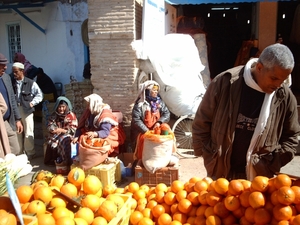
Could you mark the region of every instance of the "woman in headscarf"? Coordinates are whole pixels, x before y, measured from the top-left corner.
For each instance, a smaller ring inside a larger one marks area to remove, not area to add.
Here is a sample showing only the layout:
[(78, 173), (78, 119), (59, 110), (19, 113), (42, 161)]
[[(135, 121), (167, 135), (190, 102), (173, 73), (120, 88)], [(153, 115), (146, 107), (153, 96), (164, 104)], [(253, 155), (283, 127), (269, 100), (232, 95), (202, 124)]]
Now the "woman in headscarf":
[(119, 126), (118, 121), (116, 117), (112, 112), (111, 108), (108, 104), (104, 103), (102, 98), (97, 94), (94, 93), (86, 97), (83, 99), (87, 102), (87, 106), (81, 117), (79, 121), (78, 128), (76, 131), (75, 136), (72, 143), (76, 143), (81, 135), (87, 135), (88, 139), (96, 138), (100, 138), (106, 140), (110, 144), (111, 148), (108, 155), (112, 155), (112, 153), (119, 154), (119, 145), (123, 144), (125, 140), (125, 134), (121, 126)]
[(54, 106), (54, 112), (50, 116), (48, 120), (47, 128), (48, 128), (50, 134), (44, 161), (45, 165), (55, 165), (55, 162), (59, 157), (62, 162), (66, 162), (69, 167), (72, 163), (71, 154), (71, 142), (77, 128), (78, 122), (75, 113), (72, 112), (72, 105), (68, 99), (63, 96), (58, 97)]
[(159, 92), (160, 87), (158, 83), (152, 80), (144, 82), (140, 87), (139, 95), (136, 101), (132, 111), (131, 130), (131, 138), (132, 146), (135, 150), (134, 158), (138, 159), (142, 159), (143, 141), (144, 140), (143, 135), (149, 130), (153, 130), (158, 127), (163, 123), (168, 123), (170, 119), (170, 112), (165, 104), (162, 100), (158, 92)]

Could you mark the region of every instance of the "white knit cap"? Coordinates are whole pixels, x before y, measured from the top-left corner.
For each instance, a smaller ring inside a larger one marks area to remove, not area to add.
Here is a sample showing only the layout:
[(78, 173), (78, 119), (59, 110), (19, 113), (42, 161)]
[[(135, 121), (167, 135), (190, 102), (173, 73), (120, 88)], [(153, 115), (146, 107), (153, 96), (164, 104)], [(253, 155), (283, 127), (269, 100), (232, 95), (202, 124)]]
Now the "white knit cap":
[(12, 67), (16, 67), (24, 70), (24, 64), (17, 62), (15, 62)]

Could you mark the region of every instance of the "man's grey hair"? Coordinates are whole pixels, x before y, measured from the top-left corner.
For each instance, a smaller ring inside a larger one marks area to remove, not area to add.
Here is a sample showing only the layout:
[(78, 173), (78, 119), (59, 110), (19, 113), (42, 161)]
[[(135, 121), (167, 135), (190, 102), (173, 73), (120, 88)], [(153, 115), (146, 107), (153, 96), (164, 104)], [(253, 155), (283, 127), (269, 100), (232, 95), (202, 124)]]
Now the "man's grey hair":
[(258, 60), (258, 62), (262, 63), (266, 69), (271, 69), (275, 66), (278, 66), (283, 69), (293, 69), (294, 67), (294, 58), (292, 53), (288, 47), (282, 44), (276, 43), (265, 48), (262, 52)]

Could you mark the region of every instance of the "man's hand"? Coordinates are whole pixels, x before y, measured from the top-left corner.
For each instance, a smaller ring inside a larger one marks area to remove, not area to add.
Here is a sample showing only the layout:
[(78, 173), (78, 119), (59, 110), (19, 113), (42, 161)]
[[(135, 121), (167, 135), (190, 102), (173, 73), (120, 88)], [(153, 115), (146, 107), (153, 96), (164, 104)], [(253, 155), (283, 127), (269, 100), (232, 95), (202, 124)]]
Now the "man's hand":
[(22, 133), (23, 131), (23, 126), (20, 120), (19, 119), (16, 123), (17, 131), (17, 133)]

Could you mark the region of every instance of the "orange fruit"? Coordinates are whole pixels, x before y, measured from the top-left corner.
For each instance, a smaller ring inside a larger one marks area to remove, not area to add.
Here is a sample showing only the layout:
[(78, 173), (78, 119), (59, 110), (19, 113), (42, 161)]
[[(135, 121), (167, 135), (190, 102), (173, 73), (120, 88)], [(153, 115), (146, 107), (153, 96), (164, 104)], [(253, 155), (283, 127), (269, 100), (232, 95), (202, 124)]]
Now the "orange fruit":
[(125, 202), (124, 201), (124, 200), (120, 195), (116, 194), (111, 194), (107, 196), (106, 199), (106, 200), (110, 200), (114, 202), (117, 207), (118, 212), (120, 209), (121, 209)]
[(206, 225), (221, 225), (221, 220), (218, 216), (214, 215), (210, 215), (210, 216), (206, 218)]
[(292, 208), (289, 206), (278, 204), (274, 206), (273, 211), (273, 217), (278, 221), (284, 220), (288, 220), (292, 218)]
[(260, 209), (256, 209), (254, 215), (254, 220), (256, 225), (260, 225), (269, 224), (271, 221), (272, 217), (270, 213), (264, 208), (258, 208)]
[(60, 189), (65, 182), (66, 180), (66, 178), (60, 174), (55, 175), (51, 180), (50, 185), (51, 186), (55, 186), (59, 188)]
[(201, 191), (198, 196), (199, 203), (202, 205), (207, 205), (207, 203), (206, 196), (208, 192), (206, 191)]
[(292, 188), (288, 186), (284, 186), (280, 187), (277, 191), (277, 196), (278, 202), (284, 205), (292, 205), (290, 204), (294, 203), (295, 198), (295, 194)]
[(149, 201), (145, 198), (140, 198), (137, 202), (138, 205), (146, 205), (148, 202)]
[(74, 221), (76, 225), (89, 225), (87, 221), (82, 218), (74, 218)]
[(252, 181), (251, 186), (251, 190), (254, 191), (264, 192), (267, 191), (269, 184), (269, 178), (264, 176), (256, 176)]
[(186, 198), (195, 206), (198, 206), (200, 203), (198, 198), (199, 194), (198, 192), (193, 191), (189, 193)]
[(130, 198), (129, 204), (131, 209), (134, 210), (137, 206), (137, 202), (134, 198)]
[(153, 217), (152, 213), (150, 208), (147, 208), (143, 209), (141, 213), (143, 214), (143, 217), (147, 217), (152, 219)]
[(176, 193), (181, 190), (184, 190), (184, 183), (182, 181), (178, 180), (175, 180), (171, 183), (170, 188), (171, 186), (171, 191), (175, 193)]
[(146, 206), (148, 208), (153, 209), (153, 207), (154, 207), (158, 204), (155, 200), (152, 200), (148, 201), (148, 202)]
[(176, 199), (178, 202), (182, 199), (185, 199), (186, 198), (188, 193), (187, 192), (186, 190), (182, 189), (183, 190), (179, 190), (176, 194)]
[(96, 216), (100, 216), (104, 217), (107, 221), (108, 222), (110, 222), (116, 215), (118, 211), (118, 207), (117, 206), (114, 202), (114, 201), (107, 199), (102, 203), (96, 213)]
[(232, 214), (237, 218), (242, 218), (245, 214), (245, 212), (246, 208), (241, 206), (242, 207), (240, 207), (236, 210), (232, 211)]
[(172, 204), (170, 210), (173, 215), (175, 212), (179, 212), (178, 205), (178, 203), (174, 203), (173, 206)]
[(75, 223), (74, 219), (73, 219), (69, 217), (60, 217), (60, 218), (56, 220), (56, 225), (75, 225)]
[(278, 189), (283, 186), (288, 186), (289, 188), (292, 184), (292, 181), (290, 177), (288, 175), (284, 174), (278, 174), (274, 179), (274, 184), (277, 189)]
[(273, 191), (277, 190), (274, 183), (275, 183), (275, 177), (271, 177), (273, 178), (269, 178), (268, 187), (269, 185), (267, 192), (270, 193), (275, 192)]
[(55, 220), (51, 214), (40, 214), (38, 215), (37, 216), (37, 222), (38, 224), (49, 225), (54, 225), (56, 224)]
[(149, 218), (145, 217), (143, 218), (139, 221), (138, 225), (154, 225), (154, 222)]
[(187, 215), (181, 212), (175, 212), (174, 214), (173, 212), (172, 219), (177, 221), (183, 224), (186, 223), (187, 219)]
[(159, 203), (163, 203), (164, 202), (164, 198), (165, 192), (163, 191), (157, 191), (155, 195), (155, 196), (154, 200), (158, 202)]
[(58, 196), (54, 196), (51, 200), (48, 206), (53, 207), (51, 208), (61, 207), (59, 206), (64, 207), (68, 206), (67, 205), (67, 202), (65, 201), (66, 200)]
[(249, 201), (249, 195), (252, 193), (249, 191), (244, 191), (237, 197), (239, 197), (240, 203), (242, 206), (246, 208), (250, 206)]
[(199, 193), (202, 191), (207, 191), (208, 187), (209, 184), (205, 181), (204, 180), (201, 180), (197, 181), (194, 185), (194, 191), (198, 192)]
[(226, 196), (224, 200), (224, 204), (226, 208), (230, 211), (233, 211), (237, 210), (240, 206), (240, 202), (238, 197), (237, 196), (233, 196), (233, 195), (231, 196)]
[(128, 184), (128, 192), (134, 193), (136, 191), (140, 189), (140, 187), (138, 183), (136, 182), (132, 182)]
[(230, 181), (228, 187), (228, 194), (231, 195), (239, 195), (244, 191), (244, 187), (241, 181), (236, 179), (234, 179)]
[(84, 207), (86, 207), (90, 209), (94, 212), (100, 207), (101, 201), (100, 203), (100, 198), (98, 196), (91, 194), (87, 194), (89, 195), (83, 196), (83, 198), (81, 200), (81, 205)]
[(255, 224), (254, 216), (256, 209), (255, 209), (251, 207), (247, 207), (245, 211), (245, 214), (244, 215), (247, 221), (253, 224), (254, 222)]
[(190, 178), (188, 182), (190, 183), (194, 183), (194, 184), (199, 181), (203, 179), (200, 177), (195, 177), (197, 176)]
[(76, 168), (71, 169), (67, 176), (68, 181), (76, 186), (78, 186), (82, 184), (85, 178), (85, 174), (84, 170), (78, 167), (74, 167)]
[(92, 223), (94, 219), (94, 215), (93, 211), (89, 208), (85, 207), (82, 207), (75, 213), (74, 218), (81, 218), (85, 220), (88, 224), (91, 224)]
[(107, 225), (108, 224), (105, 218), (100, 216), (96, 217), (95, 217), (91, 225)]
[(103, 192), (102, 196), (103, 194), (103, 197), (105, 197), (109, 195), (114, 193), (116, 189), (115, 185), (108, 184), (104, 186), (102, 192)]
[(245, 217), (246, 216), (244, 216), (240, 218), (238, 222), (238, 223), (235, 224), (247, 225), (251, 225), (254, 223), (250, 223)]
[(70, 215), (70, 210), (64, 207), (60, 206), (58, 207), (57, 207), (52, 211), (52, 215), (55, 220), (57, 220), (62, 217), (67, 217), (71, 218)]
[(178, 203), (178, 208), (180, 212), (185, 213), (189, 213), (192, 208), (192, 204), (191, 201), (190, 201), (187, 199), (181, 199)]
[(294, 191), (295, 195), (294, 204), (299, 204), (300, 202), (300, 187), (298, 186), (293, 186), (290, 188)]
[(215, 184), (214, 188), (217, 193), (221, 195), (223, 195), (227, 194), (229, 186), (229, 181), (225, 178), (218, 178), (215, 183)]
[(155, 190), (156, 194), (158, 190), (159, 191), (167, 192), (168, 188), (166, 184), (164, 183), (160, 183), (155, 186)]
[(44, 202), (40, 200), (34, 200), (32, 201), (31, 201), (27, 207), (26, 212), (28, 214), (35, 214), (37, 215), (41, 214), (45, 214), (46, 210), (46, 206)]
[(213, 179), (210, 177), (205, 177), (201, 180), (205, 180), (203, 181), (207, 182), (208, 186), (209, 185), (213, 182)]
[(220, 217), (221, 218), (225, 218), (230, 215), (230, 211), (226, 208), (224, 202), (218, 202), (213, 208), (213, 210), (214, 214)]
[(135, 212), (131, 213), (129, 220), (132, 225), (137, 225), (142, 218), (144, 217), (142, 213), (138, 211), (133, 211)]
[(270, 198), (270, 200), (273, 205), (275, 205), (279, 204), (278, 197), (277, 198), (278, 193), (277, 190), (273, 192), (272, 191)]
[(205, 209), (204, 215), (206, 218), (211, 215), (215, 215), (214, 208), (215, 207), (209, 206)]
[(175, 203), (176, 201), (176, 194), (173, 192), (167, 192), (164, 196), (164, 202), (169, 205), (171, 205)]
[(21, 210), (23, 214), (25, 214), (28, 206), (30, 203), (31, 202), (28, 202), (21, 205)]
[(252, 192), (249, 196), (249, 202), (250, 206), (254, 208), (255, 209), (262, 207), (265, 205), (265, 197), (262, 192), (256, 191)]
[(300, 225), (300, 215), (296, 215), (292, 220), (292, 224), (295, 225)]
[(241, 184), (242, 183), (244, 187), (244, 191), (250, 191), (252, 182), (248, 180), (241, 180)]
[(158, 218), (161, 214), (165, 213), (165, 208), (160, 204), (158, 204), (151, 209), (152, 215), (156, 218)]
[(218, 202), (220, 202), (222, 199), (223, 198), (222, 195), (218, 194), (216, 191), (212, 190), (213, 191), (209, 191), (206, 195), (206, 200), (208, 205), (213, 206)]
[(172, 218), (169, 214), (165, 213), (164, 213), (159, 216), (157, 222), (158, 220), (158, 225), (168, 225), (172, 222)]
[(193, 191), (194, 191), (194, 185), (196, 184), (187, 182), (184, 184), (184, 190), (185, 190), (189, 193)]
[(32, 200), (33, 194), (33, 190), (30, 186), (26, 185), (22, 185), (20, 186), (16, 189), (16, 193), (19, 200), (19, 202), (23, 204), (28, 202)]
[(46, 204), (47, 204), (51, 201), (53, 197), (53, 193), (51, 188), (46, 186), (41, 186), (37, 188), (36, 188), (33, 193), (34, 199), (36, 200), (40, 200), (44, 202)]
[(14, 214), (12, 214), (6, 211), (7, 210), (0, 209), (0, 224), (3, 225), (17, 225), (17, 220)]
[(74, 184), (70, 183), (67, 183), (65, 184), (61, 187), (60, 192), (66, 195), (71, 198), (76, 197), (78, 193), (78, 189), (77, 188)]
[(205, 210), (208, 209), (206, 208), (210, 206), (205, 205), (201, 205), (197, 208), (196, 212), (196, 216), (203, 216), (205, 214)]
[(137, 200), (138, 201), (140, 199), (146, 199), (146, 194), (144, 190), (138, 189), (140, 190), (135, 191), (133, 194), (133, 198)]
[(32, 184), (32, 188), (34, 191), (37, 187), (44, 186), (48, 187), (49, 185), (46, 181), (42, 180), (41, 180), (39, 181), (38, 181)]
[(98, 177), (94, 175), (90, 175), (86, 176), (82, 184), (82, 186), (84, 193), (89, 194), (97, 194), (98, 191), (102, 188), (102, 184)]
[(234, 218), (236, 217), (232, 214), (229, 214), (227, 217), (223, 218), (221, 218), (222, 225), (228, 225), (237, 224), (237, 218)]

